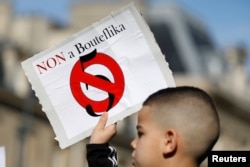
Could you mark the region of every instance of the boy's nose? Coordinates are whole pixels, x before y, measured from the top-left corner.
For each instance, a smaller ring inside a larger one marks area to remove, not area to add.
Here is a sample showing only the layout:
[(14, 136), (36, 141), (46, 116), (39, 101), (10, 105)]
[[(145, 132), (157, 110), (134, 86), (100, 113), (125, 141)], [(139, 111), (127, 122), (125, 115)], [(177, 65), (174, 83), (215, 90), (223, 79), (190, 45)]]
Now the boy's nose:
[(131, 146), (134, 150), (136, 147), (136, 143), (137, 137), (135, 138), (131, 141)]

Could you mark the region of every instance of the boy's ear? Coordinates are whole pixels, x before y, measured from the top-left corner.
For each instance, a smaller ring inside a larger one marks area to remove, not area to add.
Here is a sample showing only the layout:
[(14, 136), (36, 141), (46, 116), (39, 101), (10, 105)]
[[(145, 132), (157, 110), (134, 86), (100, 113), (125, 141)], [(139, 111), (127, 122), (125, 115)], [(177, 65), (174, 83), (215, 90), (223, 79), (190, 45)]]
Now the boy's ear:
[(165, 133), (165, 137), (164, 141), (163, 152), (165, 156), (174, 154), (177, 148), (178, 140), (177, 142), (178, 138), (177, 133), (174, 129), (168, 129)]

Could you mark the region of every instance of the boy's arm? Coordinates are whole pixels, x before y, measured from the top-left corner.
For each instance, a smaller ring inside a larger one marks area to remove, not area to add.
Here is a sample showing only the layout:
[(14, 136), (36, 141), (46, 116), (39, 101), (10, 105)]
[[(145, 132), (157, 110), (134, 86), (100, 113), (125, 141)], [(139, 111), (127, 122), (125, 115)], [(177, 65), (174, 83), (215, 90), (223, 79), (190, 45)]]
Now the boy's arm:
[(105, 127), (108, 119), (108, 113), (103, 113), (98, 122), (92, 133), (89, 144), (88, 143), (86, 147), (87, 151), (87, 159), (89, 167), (117, 167), (117, 156), (116, 149), (108, 144), (108, 143), (116, 133), (116, 126), (115, 124)]

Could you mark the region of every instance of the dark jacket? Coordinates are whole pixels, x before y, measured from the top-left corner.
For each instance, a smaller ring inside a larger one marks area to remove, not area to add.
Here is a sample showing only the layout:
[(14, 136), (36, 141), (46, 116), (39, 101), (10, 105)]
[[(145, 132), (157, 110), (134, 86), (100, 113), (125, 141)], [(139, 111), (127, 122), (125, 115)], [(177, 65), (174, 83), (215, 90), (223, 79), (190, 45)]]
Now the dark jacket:
[(86, 146), (87, 152), (86, 159), (87, 157), (88, 165), (90, 167), (118, 167), (117, 157), (117, 153), (116, 149), (108, 144), (87, 144)]

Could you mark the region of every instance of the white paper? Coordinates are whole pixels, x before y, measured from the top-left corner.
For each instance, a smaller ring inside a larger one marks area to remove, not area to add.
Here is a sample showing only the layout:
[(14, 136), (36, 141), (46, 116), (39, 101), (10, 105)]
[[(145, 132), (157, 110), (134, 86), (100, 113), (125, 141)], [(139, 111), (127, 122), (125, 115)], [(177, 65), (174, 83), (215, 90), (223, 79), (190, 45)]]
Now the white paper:
[(5, 151), (5, 147), (1, 146), (0, 149), (0, 167), (6, 167), (6, 160)]
[[(42, 106), (43, 110), (46, 114), (55, 132), (58, 141), (61, 148), (67, 147), (89, 136), (100, 117), (89, 114), (99, 115), (108, 110), (109, 114), (109, 119), (108, 124), (116, 122), (138, 111), (143, 100), (150, 94), (160, 89), (175, 86), (172, 74), (152, 34), (147, 25), (132, 3), (119, 11), (110, 15), (75, 34), (65, 41), (30, 58), (22, 62), (22, 66)], [(91, 58), (90, 53), (93, 53)], [(88, 113), (87, 111), (93, 111)]]

